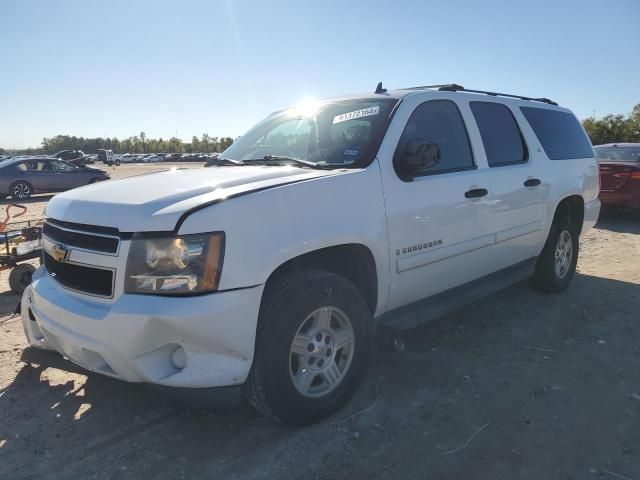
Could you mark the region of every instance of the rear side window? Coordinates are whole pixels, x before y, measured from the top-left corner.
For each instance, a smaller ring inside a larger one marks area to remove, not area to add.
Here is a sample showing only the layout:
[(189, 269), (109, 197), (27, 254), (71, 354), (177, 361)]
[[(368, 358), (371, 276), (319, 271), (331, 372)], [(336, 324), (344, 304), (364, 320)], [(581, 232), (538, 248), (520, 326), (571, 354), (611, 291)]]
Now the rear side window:
[(519, 107), (534, 131), (548, 157), (552, 160), (572, 159), (593, 157), (594, 153), (591, 143), (574, 115), (566, 112), (532, 107)]
[(527, 162), (527, 150), (521, 133), (511, 110), (503, 104), (488, 102), (470, 102), (471, 109), (479, 129), (484, 146), (489, 166), (493, 167)]
[(595, 150), (598, 161), (615, 162), (640, 162), (640, 147), (595, 147), (594, 150)]
[(431, 100), (419, 105), (412, 114), (403, 132), (396, 150), (396, 155), (401, 155), (406, 151), (408, 143), (412, 140), (424, 140), (437, 145), (440, 152), (440, 157), (438, 161), (424, 168), (422, 172), (417, 172), (418, 176), (466, 170), (475, 168), (469, 140), (464, 123), (458, 108), (454, 102), (447, 100)]

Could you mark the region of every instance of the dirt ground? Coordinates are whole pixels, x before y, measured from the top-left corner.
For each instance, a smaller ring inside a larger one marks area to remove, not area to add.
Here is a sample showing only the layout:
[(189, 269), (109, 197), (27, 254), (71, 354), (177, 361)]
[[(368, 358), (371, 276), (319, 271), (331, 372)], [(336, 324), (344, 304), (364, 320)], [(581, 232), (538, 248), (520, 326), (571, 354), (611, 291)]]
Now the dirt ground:
[[(128, 384), (82, 371), (53, 354), (37, 352), (30, 365), (20, 360), (25, 346), (20, 320), (12, 314), (19, 297), (9, 292), (4, 271), (0, 285), (0, 478), (239, 478), (388, 479), (400, 478), (441, 479), (640, 479), (640, 215), (604, 211), (598, 224), (582, 241), (578, 272), (570, 289), (559, 295), (539, 295), (524, 282), (406, 334), (404, 352), (381, 348), (373, 355), (369, 374), (352, 403), (330, 420), (306, 429), (290, 429), (270, 423), (247, 406), (231, 410), (208, 410), (176, 405), (164, 395), (144, 386)], [(148, 166), (117, 167), (115, 177), (150, 170)], [(49, 196), (31, 201), (29, 210), (36, 216)]]

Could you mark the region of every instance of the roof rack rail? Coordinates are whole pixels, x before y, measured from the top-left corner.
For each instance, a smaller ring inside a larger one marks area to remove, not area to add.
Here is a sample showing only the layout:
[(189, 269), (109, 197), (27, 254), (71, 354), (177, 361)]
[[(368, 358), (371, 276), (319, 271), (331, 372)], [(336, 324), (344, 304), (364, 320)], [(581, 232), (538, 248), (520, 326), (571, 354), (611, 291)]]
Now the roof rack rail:
[(491, 96), (499, 96), (511, 98), (515, 98), (523, 100), (540, 102), (552, 105), (558, 105), (557, 103), (547, 98), (536, 98), (517, 95), (471, 89), (467, 89), (460, 85), (454, 84), (443, 84), (441, 85), (433, 85), (404, 88), (400, 90), (430, 89), (434, 89), (436, 88), (440, 91), (445, 91), (456, 92), (458, 91), (472, 93), (483, 94)]

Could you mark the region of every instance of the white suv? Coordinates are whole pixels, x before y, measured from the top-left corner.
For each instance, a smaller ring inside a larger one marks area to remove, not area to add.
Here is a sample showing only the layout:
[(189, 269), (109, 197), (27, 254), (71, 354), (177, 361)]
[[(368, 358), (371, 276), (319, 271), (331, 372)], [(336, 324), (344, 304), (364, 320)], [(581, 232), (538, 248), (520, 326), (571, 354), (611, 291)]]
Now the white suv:
[(380, 84), (374, 92), (301, 105), (271, 114), (228, 148), (211, 168), (170, 171), (97, 184), (57, 195), (48, 203), (43, 231), (44, 261), (22, 299), (22, 317), (29, 345), (56, 350), (77, 365), (121, 380), (192, 389), (231, 387), (224, 392), (243, 392), (253, 405), (268, 415), (289, 424), (308, 424), (330, 415), (350, 399), (364, 373), (372, 332), (378, 326), (410, 327), (440, 315), (474, 299), (528, 278), (536, 289), (559, 293), (573, 280), (580, 238), (598, 218), (598, 169), (591, 144), (574, 114), (548, 100), (466, 90), (456, 84), (386, 91)]

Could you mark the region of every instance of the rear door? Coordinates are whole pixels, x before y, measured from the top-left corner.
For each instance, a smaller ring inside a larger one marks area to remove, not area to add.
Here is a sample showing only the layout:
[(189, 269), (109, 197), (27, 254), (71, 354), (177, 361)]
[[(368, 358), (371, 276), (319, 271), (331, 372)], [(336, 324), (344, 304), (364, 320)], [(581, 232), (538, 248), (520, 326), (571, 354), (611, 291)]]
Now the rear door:
[(484, 153), (491, 175), (492, 209), (495, 234), (495, 245), (491, 250), (488, 263), (490, 272), (502, 269), (536, 256), (541, 243), (544, 209), (548, 191), (547, 179), (536, 156), (536, 152), (530, 152), (516, 116), (521, 113), (500, 102), (484, 101), (470, 101), (469, 105), (477, 126)]
[(25, 163), (27, 168), (25, 172), (25, 177), (33, 187), (36, 192), (47, 192), (52, 191), (52, 182), (50, 168), (47, 159), (33, 159)]
[[(410, 95), (403, 100), (380, 150), (379, 157), (384, 190), (391, 264), (391, 285), (388, 309), (395, 308), (444, 291), (478, 278), (485, 274), (488, 248), (493, 242), (488, 170), (478, 163), (471, 147), (463, 116), (457, 103), (453, 100), (445, 98), (424, 101), (426, 97), (419, 95)], [(394, 159), (405, 153), (410, 140), (422, 140), (438, 146), (441, 155), (435, 163), (429, 164), (411, 178), (401, 178), (394, 167)]]

